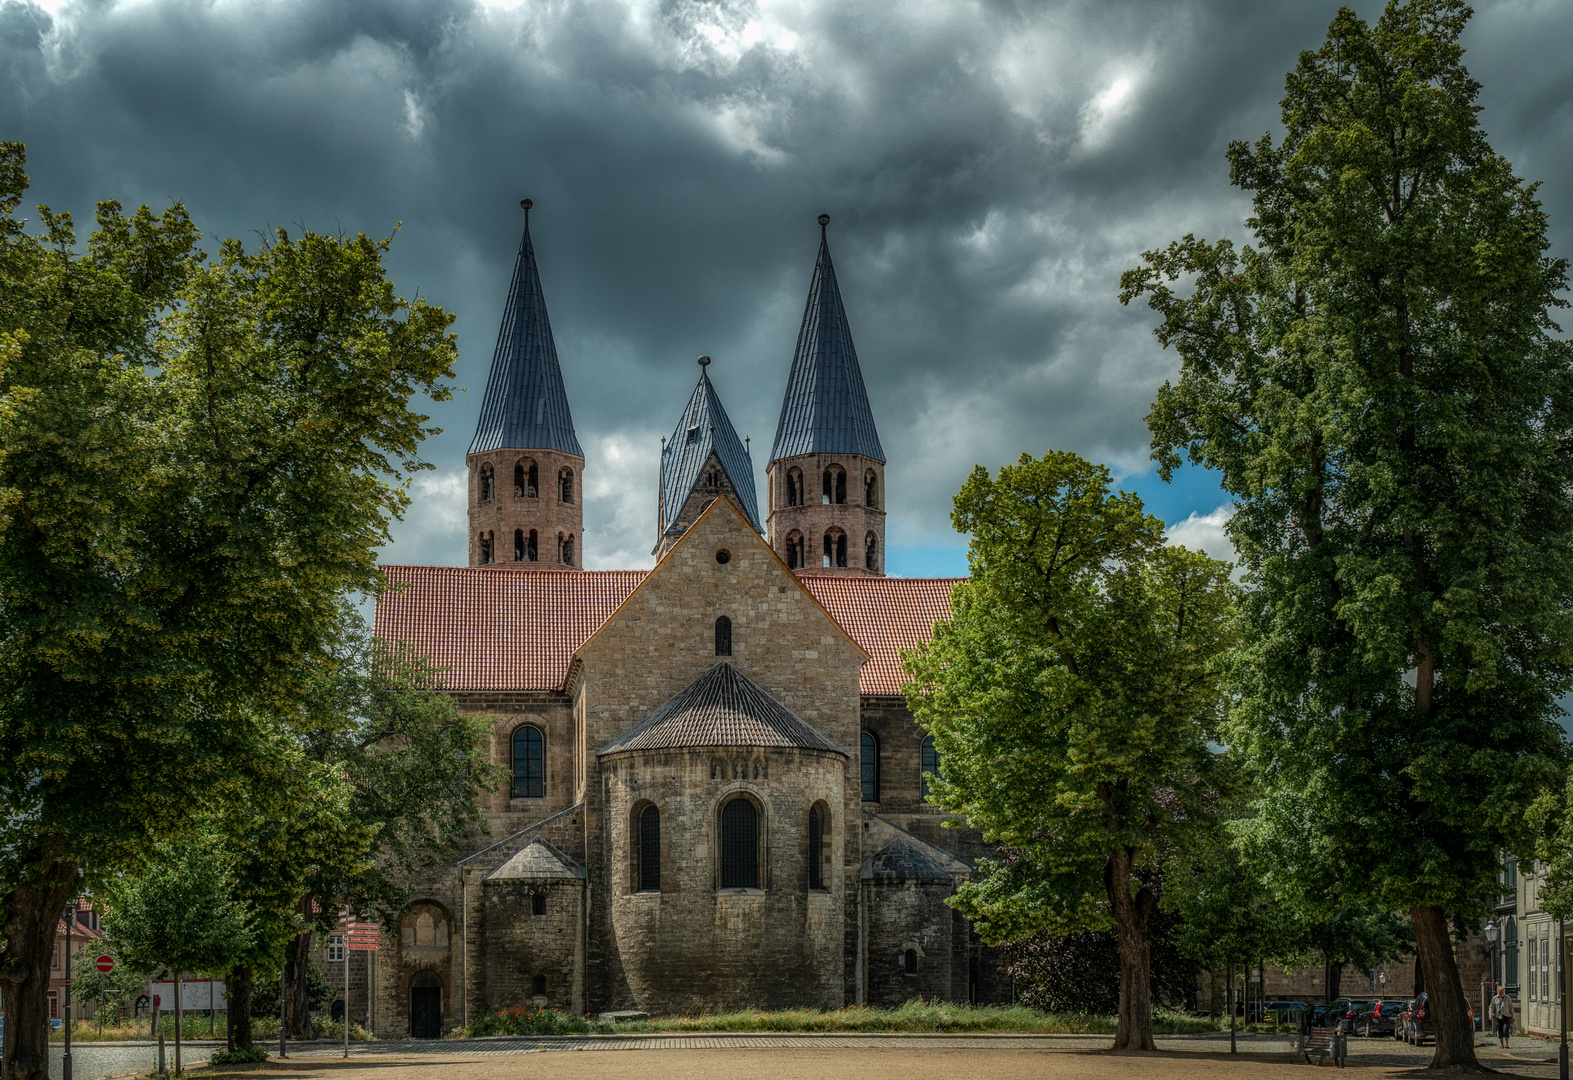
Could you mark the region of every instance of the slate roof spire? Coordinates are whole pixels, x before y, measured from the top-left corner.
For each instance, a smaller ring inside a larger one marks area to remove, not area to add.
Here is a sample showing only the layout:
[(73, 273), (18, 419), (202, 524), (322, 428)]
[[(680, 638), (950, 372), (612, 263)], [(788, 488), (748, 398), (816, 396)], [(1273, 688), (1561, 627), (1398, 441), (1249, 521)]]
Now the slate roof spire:
[(819, 218), (822, 236), (770, 461), (811, 453), (857, 454), (882, 462), (886, 461), (878, 437), (830, 255), (825, 230), (830, 218), (822, 214)]
[(701, 356), (698, 361), (701, 368), (700, 379), (671, 436), (662, 451), (660, 476), (661, 530), (663, 534), (680, 533), (692, 522), (683, 519), (682, 514), (690, 496), (703, 481), (704, 467), (712, 454), (716, 457), (742, 509), (756, 530), (760, 529), (753, 467), (750, 454), (737, 434), (708, 377), (709, 356)]
[(469, 455), (499, 449), (543, 449), (583, 457), (583, 451), (575, 434), (530, 235), (528, 217), (532, 200), (522, 200), (526, 221), (475, 435), (468, 451)]

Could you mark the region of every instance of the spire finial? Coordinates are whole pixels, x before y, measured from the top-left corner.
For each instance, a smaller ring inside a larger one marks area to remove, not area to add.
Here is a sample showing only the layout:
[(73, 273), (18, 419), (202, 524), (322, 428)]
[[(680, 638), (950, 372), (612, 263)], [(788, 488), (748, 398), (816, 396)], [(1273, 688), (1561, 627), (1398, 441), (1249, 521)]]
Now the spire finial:
[(525, 212), (526, 220), (526, 231), (528, 231), (529, 219), (529, 212), (533, 206), (533, 200), (527, 197), (521, 200), (520, 205)]
[(702, 369), (707, 368), (711, 362), (711, 358), (707, 355), (702, 355), (698, 357), (697, 362)]
[(822, 240), (825, 236), (826, 228), (830, 222), (830, 218), (828, 214), (821, 213), (818, 217), (817, 222), (821, 226)]

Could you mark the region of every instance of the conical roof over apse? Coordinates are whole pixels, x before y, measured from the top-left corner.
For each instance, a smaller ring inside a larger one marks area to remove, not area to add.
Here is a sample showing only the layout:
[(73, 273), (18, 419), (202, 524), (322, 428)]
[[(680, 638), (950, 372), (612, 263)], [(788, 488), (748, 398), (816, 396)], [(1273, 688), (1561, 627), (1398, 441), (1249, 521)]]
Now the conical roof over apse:
[(473, 454), (498, 449), (544, 449), (584, 457), (575, 433), (541, 285), (528, 223), (528, 207), (525, 228), (516, 262), (477, 428), (468, 453)]
[(701, 477), (706, 461), (714, 453), (738, 497), (741, 507), (756, 530), (760, 528), (753, 468), (750, 455), (738, 436), (707, 375), (703, 365), (700, 379), (670, 439), (663, 450), (661, 461), (661, 491), (664, 531), (677, 530), (676, 520)]
[(829, 217), (821, 216), (822, 237), (770, 461), (804, 454), (821, 453), (857, 454), (884, 462), (885, 457), (878, 437), (824, 232)]

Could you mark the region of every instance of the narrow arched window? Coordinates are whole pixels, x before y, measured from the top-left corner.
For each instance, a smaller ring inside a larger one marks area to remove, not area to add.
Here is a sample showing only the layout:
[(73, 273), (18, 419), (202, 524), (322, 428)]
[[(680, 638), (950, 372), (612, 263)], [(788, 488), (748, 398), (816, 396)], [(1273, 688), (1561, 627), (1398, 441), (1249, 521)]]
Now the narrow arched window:
[(799, 501), (797, 475), (789, 471), (786, 477), (785, 504), (788, 508), (798, 505)]
[(560, 478), (560, 501), (564, 503), (574, 503), (574, 482), (572, 470), (566, 468), (561, 471)]
[(847, 545), (845, 533), (837, 529), (833, 529), (825, 534), (823, 545), (824, 567), (847, 567)]
[(804, 539), (801, 533), (794, 531), (788, 535), (787, 544), (787, 560), (789, 569), (795, 570), (805, 568), (805, 546)]
[(488, 463), (482, 465), (479, 472), (478, 495), (478, 501), (483, 503), (491, 501), (494, 497), (494, 473), (492, 465)]
[(532, 906), (532, 916), (544, 916), (546, 913), (546, 895), (542, 892), (538, 891), (533, 893), (531, 898)]
[(571, 535), (563, 539), (561, 543), (560, 560), (564, 566), (574, 566), (574, 537)]
[(514, 731), (512, 738), (513, 771), (512, 795), (516, 798), (544, 798), (544, 740), (540, 730), (530, 725), (522, 725)]
[(721, 859), (722, 863), (721, 888), (758, 888), (758, 813), (752, 802), (742, 796), (725, 803), (721, 813)]
[(929, 783), (929, 776), (940, 776), (940, 760), (932, 736), (924, 736), (921, 745), (921, 781), (922, 797), (927, 798), (930, 792)]
[(822, 889), (824, 880), (822, 867), (824, 823), (819, 806), (810, 807), (808, 822), (808, 867), (809, 889)]
[(835, 477), (835, 496), (834, 500), (835, 504), (840, 505), (845, 504), (847, 495), (846, 473), (838, 468)]
[(660, 812), (654, 805), (644, 808), (638, 819), (638, 891), (659, 892), (661, 885), (660, 865), (661, 853), (660, 828)]
[(514, 561), (525, 561), (526, 545), (525, 535), (523, 530), (515, 530), (514, 537)]
[(865, 569), (872, 572), (877, 570), (877, 537), (872, 531), (867, 534), (865, 544)]
[(493, 535), (490, 531), (479, 534), (479, 563), (483, 565), (490, 564), (493, 560)]
[(864, 483), (865, 489), (865, 505), (871, 508), (877, 508), (877, 480), (875, 472), (871, 469), (866, 472)]
[(861, 736), (861, 778), (862, 800), (866, 802), (878, 802), (879, 792), (879, 750), (877, 738), (870, 731), (862, 731)]
[(526, 560), (531, 562), (538, 561), (538, 536), (537, 531), (532, 529), (528, 533), (525, 551), (525, 556)]
[(904, 953), (904, 967), (906, 975), (917, 975), (919, 970), (918, 955), (916, 950), (908, 948)]
[(715, 656), (732, 656), (732, 624), (730, 618), (724, 615), (715, 619), (714, 634)]
[(832, 502), (833, 490), (833, 475), (831, 470), (827, 469), (823, 472), (822, 481), (822, 504), (828, 505)]
[(539, 474), (537, 465), (533, 460), (528, 464), (527, 477), (527, 485), (525, 491), (526, 497), (535, 498), (538, 496), (538, 490)]
[(524, 463), (522, 461), (515, 464), (513, 485), (515, 498), (520, 498), (525, 497), (526, 480)]

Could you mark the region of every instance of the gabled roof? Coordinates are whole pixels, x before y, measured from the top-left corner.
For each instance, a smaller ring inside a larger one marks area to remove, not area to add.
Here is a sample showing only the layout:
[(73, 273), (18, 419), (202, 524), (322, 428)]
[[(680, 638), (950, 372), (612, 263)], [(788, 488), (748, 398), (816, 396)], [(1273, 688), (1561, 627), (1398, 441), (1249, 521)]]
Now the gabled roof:
[(901, 881), (951, 881), (951, 875), (914, 846), (902, 840), (893, 840), (863, 862), (859, 877), (864, 880)]
[(757, 506), (754, 472), (750, 455), (739, 438), (703, 367), (700, 379), (670, 439), (663, 449), (660, 468), (662, 527), (666, 533), (681, 531), (676, 521), (689, 496), (700, 481), (703, 468), (713, 451), (738, 495), (750, 523), (756, 531), (761, 531)]
[[(574, 655), (646, 578), (647, 571), (573, 571), (493, 567), (383, 566), (390, 589), (378, 599), (373, 631), (380, 640), (406, 642), (434, 662), (446, 690), (548, 692), (562, 690)], [(930, 639), (933, 623), (950, 617), (950, 593), (958, 579), (839, 577), (799, 574), (797, 579), (870, 659), (861, 669), (860, 693), (865, 696), (893, 696), (901, 693), (900, 653)]]
[(541, 838), (536, 838), (492, 872), (486, 875), (484, 881), (549, 878), (571, 878), (582, 879), (586, 877), (585, 867)]
[(598, 751), (601, 756), (624, 751), (713, 746), (794, 747), (849, 755), (835, 745), (727, 662), (722, 660), (640, 722)]
[(901, 652), (931, 639), (934, 623), (951, 618), (951, 591), (961, 578), (844, 577), (801, 573), (798, 579), (854, 640), (871, 656), (862, 669), (859, 690), (865, 696), (898, 696), (906, 679), (901, 668)]
[(574, 430), (529, 231), (527, 210), (526, 225), (518, 254), (475, 435), (467, 453), (472, 454), (498, 449), (544, 449), (584, 457)]
[(822, 238), (771, 454), (771, 461), (811, 453), (857, 454), (885, 462), (823, 229), (829, 218), (821, 217)]

